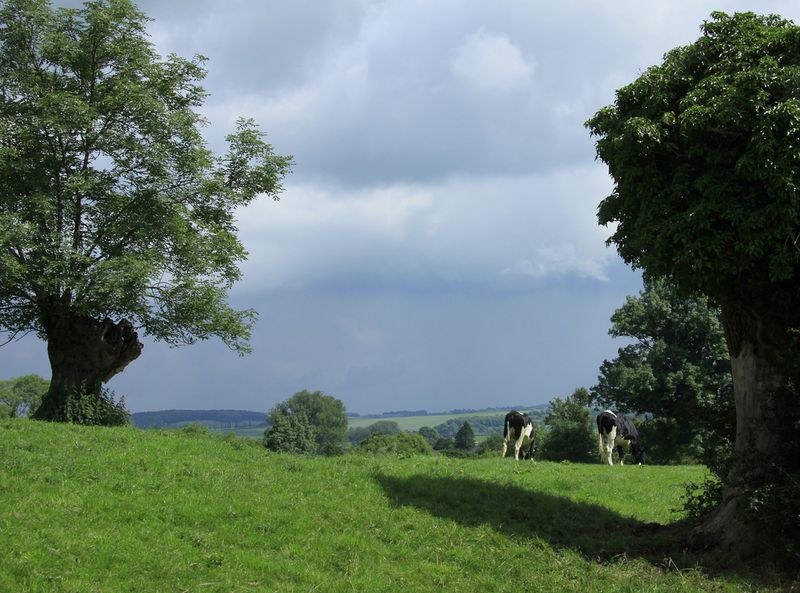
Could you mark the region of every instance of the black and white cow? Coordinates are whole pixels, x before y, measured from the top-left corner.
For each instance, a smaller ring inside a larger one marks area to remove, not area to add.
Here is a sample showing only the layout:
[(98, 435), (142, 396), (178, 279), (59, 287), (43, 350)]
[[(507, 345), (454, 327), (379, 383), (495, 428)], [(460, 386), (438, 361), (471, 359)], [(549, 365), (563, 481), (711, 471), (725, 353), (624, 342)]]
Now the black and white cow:
[(630, 450), (638, 464), (642, 465), (645, 461), (645, 447), (641, 445), (638, 432), (632, 421), (622, 414), (616, 414), (610, 410), (606, 410), (597, 416), (598, 438), (598, 445), (601, 458), (609, 464), (613, 465), (612, 457), (613, 449), (617, 447), (621, 465), (623, 465), (623, 459), (626, 452)]
[(502, 458), (506, 455), (508, 445), (509, 441), (514, 443), (515, 459), (518, 460), (521, 448), (523, 451), (523, 459), (532, 459), (534, 450), (535, 438), (535, 428), (530, 418), (527, 414), (511, 411), (505, 417), (503, 439)]

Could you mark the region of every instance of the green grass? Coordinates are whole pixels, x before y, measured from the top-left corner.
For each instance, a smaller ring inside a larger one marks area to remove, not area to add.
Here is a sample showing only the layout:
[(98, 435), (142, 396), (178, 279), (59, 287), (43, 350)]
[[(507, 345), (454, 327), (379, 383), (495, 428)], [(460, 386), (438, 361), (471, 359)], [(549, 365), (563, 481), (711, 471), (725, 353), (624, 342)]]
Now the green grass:
[(741, 576), (708, 576), (702, 567), (692, 568), (676, 547), (674, 530), (662, 527), (681, 518), (670, 510), (679, 506), (684, 482), (703, 478), (700, 467), (643, 467), (514, 462), (508, 459), (463, 460), (434, 457), (399, 459), (372, 457), (307, 458), (267, 453), (257, 442), (176, 431), (143, 431), (130, 428), (90, 428), (5, 419), (0, 422), (0, 592), (50, 593), (163, 592), (385, 592), (616, 591), (754, 591), (764, 587)]

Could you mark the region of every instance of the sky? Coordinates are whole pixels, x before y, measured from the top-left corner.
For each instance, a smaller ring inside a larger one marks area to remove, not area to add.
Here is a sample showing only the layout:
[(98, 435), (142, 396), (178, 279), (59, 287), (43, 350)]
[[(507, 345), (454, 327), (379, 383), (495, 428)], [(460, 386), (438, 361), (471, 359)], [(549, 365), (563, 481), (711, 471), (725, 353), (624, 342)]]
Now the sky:
[[(613, 1), (455, 0), (142, 0), (137, 5), (153, 19), (147, 30), (160, 55), (207, 56), (206, 140), (219, 153), (239, 116), (255, 118), (277, 154), (292, 155), (295, 163), (278, 203), (264, 197), (237, 213), (240, 238), (251, 256), (242, 266), (244, 277), (229, 293), (233, 306), (258, 310), (250, 355), (241, 357), (216, 340), (173, 349), (143, 336), (144, 352), (108, 385), (132, 412), (175, 408), (267, 410), (300, 390), (321, 391), (343, 401), (348, 412), (367, 414), (398, 410), (443, 410), (541, 404), (597, 383), (598, 367), (625, 343), (608, 335), (612, 312), (641, 289), (641, 274), (626, 266), (606, 241), (613, 230), (597, 225), (597, 205), (614, 187), (583, 123), (671, 48), (695, 41), (712, 10), (775, 13), (800, 23), (800, 3), (792, 1), (618, 0)], [(45, 344), (30, 336), (0, 348), (0, 379), (34, 373), (50, 378)]]

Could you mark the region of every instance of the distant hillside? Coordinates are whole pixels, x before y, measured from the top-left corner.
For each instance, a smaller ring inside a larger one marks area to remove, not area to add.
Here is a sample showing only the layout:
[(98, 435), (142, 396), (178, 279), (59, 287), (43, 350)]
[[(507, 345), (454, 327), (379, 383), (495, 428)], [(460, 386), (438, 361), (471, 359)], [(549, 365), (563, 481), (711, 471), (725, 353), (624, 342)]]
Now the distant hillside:
[(198, 422), (211, 425), (232, 428), (241, 426), (266, 425), (266, 413), (240, 410), (163, 410), (161, 411), (139, 412), (131, 414), (131, 419), (134, 425), (139, 428), (174, 427), (194, 422)]
[[(178, 427), (193, 422), (207, 424), (210, 428), (218, 430), (255, 428), (267, 426), (265, 412), (260, 412), (241, 410), (172, 410), (166, 410), (132, 413), (131, 418), (135, 427), (142, 428)], [(365, 425), (378, 419), (390, 419), (399, 421), (403, 430), (415, 430), (424, 425), (438, 424), (454, 417), (462, 418), (466, 415), (491, 414), (504, 413), (513, 409), (530, 411), (546, 409), (547, 403), (527, 406), (508, 406), (479, 409), (457, 409), (446, 412), (429, 412), (425, 410), (391, 411), (379, 414), (369, 414), (347, 413), (351, 426)], [(421, 420), (409, 423), (402, 420), (416, 418)], [(262, 431), (258, 431), (259, 438)]]
[(430, 412), (426, 410), (401, 410), (372, 414), (360, 414), (353, 412), (348, 412), (346, 415), (352, 418), (362, 418), (366, 419), (379, 418), (410, 417), (435, 416), (450, 416), (462, 414), (493, 413), (501, 412), (505, 413), (512, 410), (523, 410), (527, 411), (538, 410), (545, 410), (549, 404), (545, 404), (506, 406), (492, 407), (476, 409), (468, 408), (445, 411)]

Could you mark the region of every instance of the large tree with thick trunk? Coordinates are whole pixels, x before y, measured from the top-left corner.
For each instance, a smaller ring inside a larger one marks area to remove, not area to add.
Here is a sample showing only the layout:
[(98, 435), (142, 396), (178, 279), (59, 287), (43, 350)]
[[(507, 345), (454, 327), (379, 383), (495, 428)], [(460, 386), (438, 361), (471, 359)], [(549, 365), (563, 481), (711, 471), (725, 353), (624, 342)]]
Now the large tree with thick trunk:
[[(781, 450), (780, 431), (770, 430), (768, 418), (772, 393), (784, 383), (790, 329), (800, 325), (800, 27), (776, 16), (712, 13), (696, 43), (668, 51), (662, 64), (647, 69), (636, 81), (617, 91), (615, 103), (600, 110), (587, 124), (595, 137), (598, 157), (607, 164), (615, 185), (612, 194), (599, 204), (600, 223), (614, 223), (611, 239), (624, 259), (651, 277), (667, 277), (685, 292), (704, 294), (721, 308), (723, 326), (731, 359), (736, 411), (736, 452), (757, 451), (767, 459)], [(745, 539), (739, 510), (743, 503), (735, 484), (738, 470), (733, 468), (718, 511), (697, 531), (708, 541), (738, 548)]]
[(227, 291), (240, 275), (238, 264), (247, 255), (236, 235), (234, 211), (262, 194), (277, 199), (292, 159), (275, 155), (253, 122), (243, 119), (228, 138), (229, 152), (218, 157), (207, 147), (200, 132), (205, 120), (197, 113), (206, 95), (199, 83), (205, 75), (202, 58), (159, 57), (148, 40), (145, 28), (148, 20), (129, 0), (97, 0), (77, 9), (52, 9), (46, 0), (6, 0), (0, 4), (0, 328), (12, 336), (33, 331), (46, 340), (52, 371), (50, 390), (34, 417), (64, 420), (69, 397), (98, 397), (102, 385), (142, 353), (138, 331), (175, 345), (216, 336), (238, 352), (245, 352), (255, 312), (235, 310), (227, 303)]

